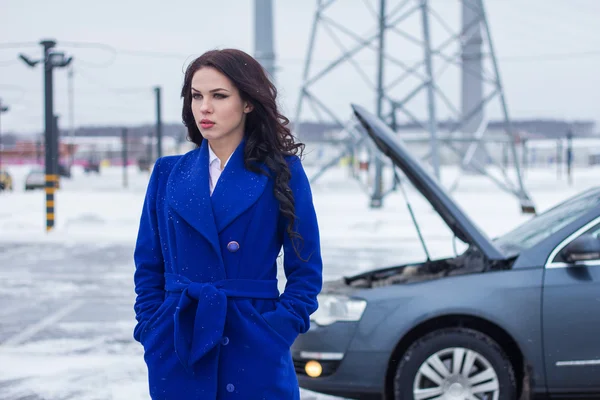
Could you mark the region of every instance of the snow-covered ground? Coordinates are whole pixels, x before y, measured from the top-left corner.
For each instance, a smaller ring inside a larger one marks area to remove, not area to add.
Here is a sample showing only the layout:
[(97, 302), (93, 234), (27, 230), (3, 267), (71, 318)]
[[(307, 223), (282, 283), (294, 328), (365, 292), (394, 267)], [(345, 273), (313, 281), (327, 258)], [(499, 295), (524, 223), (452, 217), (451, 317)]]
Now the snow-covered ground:
[[(128, 172), (128, 188), (122, 187), (122, 168), (105, 168), (100, 175), (86, 175), (79, 169), (73, 169), (73, 179), (63, 179), (61, 188), (56, 197), (56, 228), (48, 234), (45, 229), (45, 197), (42, 191), (24, 192), (23, 186), (28, 167), (7, 167), (14, 179), (15, 192), (0, 194), (0, 399), (89, 400), (129, 400), (148, 399), (141, 345), (132, 340), (133, 316), (132, 254), (139, 216), (148, 176), (132, 167)], [(401, 193), (396, 191), (385, 198), (383, 209), (370, 209), (368, 197), (348, 175), (346, 170), (336, 169), (328, 172), (312, 186), (321, 229), (325, 280), (369, 269), (423, 259), (424, 254)], [(532, 216), (521, 214), (518, 201), (482, 177), (465, 175), (453, 197), (489, 236), (499, 235)], [(569, 186), (564, 177), (558, 181), (555, 169), (526, 171), (525, 183), (539, 211), (598, 183), (600, 168), (574, 171), (574, 184)], [(407, 191), (432, 257), (453, 254), (452, 235), (428, 204), (415, 190), (409, 187)], [(442, 179), (446, 183), (451, 182), (456, 170), (444, 169)], [(328, 399), (303, 390), (303, 399)]]

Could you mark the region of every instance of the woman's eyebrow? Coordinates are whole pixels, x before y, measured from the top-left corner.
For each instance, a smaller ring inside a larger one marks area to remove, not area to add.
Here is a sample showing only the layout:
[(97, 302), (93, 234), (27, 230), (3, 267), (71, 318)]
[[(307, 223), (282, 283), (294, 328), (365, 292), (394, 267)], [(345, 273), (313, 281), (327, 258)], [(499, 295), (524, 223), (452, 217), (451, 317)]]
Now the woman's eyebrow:
[[(217, 89), (213, 89), (209, 91), (209, 93), (213, 93), (219, 91), (225, 91), (230, 92), (226, 89), (222, 88), (215, 88)], [(200, 93), (201, 93), (201, 91), (196, 89), (192, 87), (192, 91), (194, 91)]]

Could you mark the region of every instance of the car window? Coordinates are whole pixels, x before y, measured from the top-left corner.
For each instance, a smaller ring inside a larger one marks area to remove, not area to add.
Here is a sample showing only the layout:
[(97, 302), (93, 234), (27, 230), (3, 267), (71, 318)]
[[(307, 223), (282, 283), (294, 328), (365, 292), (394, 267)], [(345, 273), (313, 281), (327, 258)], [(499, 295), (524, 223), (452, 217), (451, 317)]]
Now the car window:
[[(600, 224), (598, 224), (593, 227), (582, 233), (581, 235), (577, 236), (578, 238), (582, 235), (591, 235), (595, 237), (596, 239), (600, 240)], [(559, 252), (554, 258), (551, 262), (566, 262), (563, 258), (561, 253)]]
[(593, 189), (567, 200), (526, 222), (515, 229), (503, 235), (495, 240), (495, 243), (505, 251), (509, 253), (518, 253), (535, 245), (572, 222), (592, 209), (600, 205), (600, 189)]
[(600, 224), (597, 225), (586, 232), (586, 234), (589, 234), (593, 236), (597, 239), (600, 239)]

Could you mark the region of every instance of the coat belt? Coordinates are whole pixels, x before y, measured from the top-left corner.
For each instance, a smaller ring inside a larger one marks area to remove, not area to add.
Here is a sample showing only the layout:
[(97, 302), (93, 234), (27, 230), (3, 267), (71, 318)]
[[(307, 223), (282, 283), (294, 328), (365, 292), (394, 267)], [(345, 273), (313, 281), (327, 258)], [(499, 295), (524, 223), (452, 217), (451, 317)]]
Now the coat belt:
[(221, 342), (226, 318), (228, 298), (277, 299), (279, 295), (277, 280), (228, 279), (212, 282), (194, 282), (181, 275), (169, 273), (165, 273), (165, 291), (172, 293), (181, 293), (180, 299), (174, 315), (174, 344), (176, 353), (180, 361), (186, 368), (190, 368), (207, 353)]

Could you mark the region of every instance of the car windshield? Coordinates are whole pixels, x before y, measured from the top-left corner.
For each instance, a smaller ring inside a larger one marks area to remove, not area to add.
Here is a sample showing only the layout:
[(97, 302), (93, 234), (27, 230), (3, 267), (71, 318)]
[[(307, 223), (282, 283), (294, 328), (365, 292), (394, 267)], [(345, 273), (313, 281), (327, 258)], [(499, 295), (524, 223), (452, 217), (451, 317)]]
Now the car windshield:
[(526, 222), (515, 229), (494, 240), (494, 242), (506, 252), (514, 254), (529, 248), (535, 245), (600, 204), (600, 189), (592, 189), (565, 201)]

